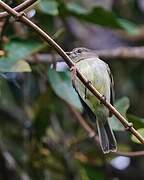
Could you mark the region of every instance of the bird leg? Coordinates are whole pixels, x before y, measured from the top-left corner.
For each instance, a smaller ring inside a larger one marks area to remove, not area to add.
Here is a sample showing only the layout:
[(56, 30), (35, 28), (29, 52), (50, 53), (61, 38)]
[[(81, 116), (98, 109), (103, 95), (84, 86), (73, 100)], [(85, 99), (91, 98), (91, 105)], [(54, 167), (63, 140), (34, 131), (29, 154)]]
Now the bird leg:
[(104, 103), (102, 102), (105, 101), (106, 101), (106, 96), (104, 95), (101, 96), (100, 104)]
[(73, 65), (70, 69), (70, 70), (72, 73), (72, 85), (75, 90), (76, 88), (76, 80), (77, 70), (76, 65)]
[[(87, 87), (85, 85), (85, 99), (89, 98), (87, 96)], [(88, 85), (92, 83), (89, 79), (87, 82)]]
[(133, 127), (133, 123), (129, 122), (131, 123), (128, 123), (128, 125), (125, 129), (128, 131)]

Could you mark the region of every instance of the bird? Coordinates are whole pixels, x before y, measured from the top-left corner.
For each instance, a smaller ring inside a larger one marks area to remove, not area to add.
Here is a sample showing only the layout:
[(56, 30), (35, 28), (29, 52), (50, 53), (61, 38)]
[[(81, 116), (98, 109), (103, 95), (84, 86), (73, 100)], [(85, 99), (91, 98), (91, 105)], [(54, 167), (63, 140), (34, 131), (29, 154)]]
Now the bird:
[[(83, 76), (87, 79), (88, 83), (92, 83), (93, 86), (102, 94), (105, 99), (113, 105), (114, 97), (114, 90), (113, 85), (114, 87), (113, 77), (111, 73), (110, 69), (107, 63), (106, 63), (100, 59), (94, 50), (92, 50), (82, 47), (78, 47), (80, 48), (75, 48), (71, 51), (67, 53), (75, 65), (74, 65)], [(72, 79), (73, 85), (80, 98), (81, 101), (84, 108), (88, 113), (89, 117), (94, 121), (97, 126), (98, 135), (101, 148), (104, 154), (117, 151), (117, 143), (113, 132), (109, 123), (109, 119), (112, 115), (112, 113), (102, 104), (100, 100), (95, 97), (92, 92), (89, 91), (79, 79), (75, 74)]]

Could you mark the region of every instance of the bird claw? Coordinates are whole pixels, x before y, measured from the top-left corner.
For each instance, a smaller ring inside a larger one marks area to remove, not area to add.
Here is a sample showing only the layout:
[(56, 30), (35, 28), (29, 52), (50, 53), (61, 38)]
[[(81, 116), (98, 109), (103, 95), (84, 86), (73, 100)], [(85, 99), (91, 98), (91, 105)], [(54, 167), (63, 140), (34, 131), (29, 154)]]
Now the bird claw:
[(129, 122), (131, 123), (128, 123), (128, 125), (125, 129), (128, 131), (133, 127), (133, 123)]
[[(85, 85), (85, 99), (87, 99), (87, 87)], [(92, 83), (89, 79), (87, 82), (88, 85)]]
[(103, 95), (102, 94), (100, 104), (104, 103), (102, 102), (105, 101), (106, 101), (106, 97), (107, 96)]

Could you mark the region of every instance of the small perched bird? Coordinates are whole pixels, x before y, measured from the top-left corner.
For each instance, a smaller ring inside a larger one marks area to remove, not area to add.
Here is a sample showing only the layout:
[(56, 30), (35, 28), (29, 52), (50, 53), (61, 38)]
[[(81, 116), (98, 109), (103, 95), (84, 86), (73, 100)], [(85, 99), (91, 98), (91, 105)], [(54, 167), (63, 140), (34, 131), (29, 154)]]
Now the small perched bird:
[[(71, 52), (67, 53), (72, 60), (75, 64), (77, 68), (84, 76), (88, 81), (89, 83), (91, 82), (94, 87), (112, 104), (113, 104), (113, 99), (114, 95), (113, 88), (113, 79), (109, 68), (107, 64), (98, 58), (97, 54), (93, 51), (85, 48), (76, 48), (71, 51)], [(81, 100), (84, 107), (88, 112), (89, 116), (91, 119), (95, 119), (97, 126), (100, 143), (103, 153), (108, 153), (111, 151), (116, 151), (117, 149), (116, 141), (113, 133), (109, 124), (108, 119), (112, 115), (106, 107), (88, 90), (78, 78), (73, 76), (73, 81), (74, 87), (76, 90)]]

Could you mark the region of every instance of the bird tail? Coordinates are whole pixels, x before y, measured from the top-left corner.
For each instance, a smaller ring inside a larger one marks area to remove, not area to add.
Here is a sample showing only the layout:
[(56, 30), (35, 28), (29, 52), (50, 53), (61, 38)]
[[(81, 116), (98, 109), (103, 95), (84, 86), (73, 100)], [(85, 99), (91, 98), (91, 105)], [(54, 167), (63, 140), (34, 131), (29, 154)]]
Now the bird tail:
[(101, 120), (97, 119), (96, 122), (97, 122), (98, 136), (99, 134), (100, 143), (103, 153), (115, 152), (117, 149), (117, 144), (112, 130), (109, 124), (108, 119), (107, 120), (99, 119)]

